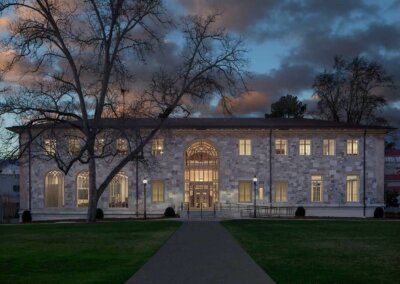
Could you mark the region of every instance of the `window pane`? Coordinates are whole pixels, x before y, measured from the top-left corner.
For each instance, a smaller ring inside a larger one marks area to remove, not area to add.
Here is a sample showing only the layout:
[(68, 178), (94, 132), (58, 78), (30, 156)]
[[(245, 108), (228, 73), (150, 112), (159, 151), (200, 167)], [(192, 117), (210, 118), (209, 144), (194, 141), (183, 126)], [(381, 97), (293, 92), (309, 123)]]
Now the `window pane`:
[(162, 155), (164, 152), (164, 139), (160, 138), (158, 139), (153, 139), (152, 142), (152, 155), (156, 156), (157, 155)]
[(347, 197), (347, 201), (350, 202), (358, 202), (359, 200), (359, 195), (358, 190), (359, 192), (359, 187), (358, 176), (347, 176), (346, 183)]
[(251, 155), (251, 140), (249, 139), (240, 139), (239, 142), (239, 155)]
[(276, 202), (287, 202), (287, 182), (285, 181), (277, 181), (276, 188), (276, 193), (275, 198)]
[(45, 182), (45, 207), (63, 207), (64, 203), (64, 177), (61, 171), (51, 171), (46, 175)]
[(311, 153), (311, 140), (309, 139), (300, 139), (299, 142), (299, 155), (310, 155)]
[(54, 156), (56, 152), (56, 140), (54, 139), (45, 139), (44, 142), (44, 147), (46, 154), (50, 156)]
[(155, 202), (164, 202), (164, 194), (165, 190), (164, 183), (163, 181), (152, 181), (152, 201)]
[(350, 139), (348, 140), (347, 141), (347, 154), (350, 155), (358, 155), (358, 140), (354, 139)]
[(324, 139), (323, 142), (323, 155), (327, 155), (330, 156), (335, 155), (335, 140), (333, 139)]
[(323, 200), (323, 185), (322, 176), (312, 176), (311, 179), (311, 201), (314, 202), (322, 202)]
[(128, 179), (127, 175), (123, 172), (120, 172), (120, 173), (116, 175), (110, 183), (109, 186), (109, 207), (114, 208), (127, 208), (128, 206)]
[(239, 202), (251, 202), (252, 198), (251, 193), (251, 181), (239, 181)]
[(87, 207), (89, 202), (89, 175), (87, 171), (80, 173), (77, 177), (77, 206), (80, 207)]
[(276, 139), (275, 142), (275, 151), (277, 155), (286, 155), (287, 153), (287, 140), (285, 139)]

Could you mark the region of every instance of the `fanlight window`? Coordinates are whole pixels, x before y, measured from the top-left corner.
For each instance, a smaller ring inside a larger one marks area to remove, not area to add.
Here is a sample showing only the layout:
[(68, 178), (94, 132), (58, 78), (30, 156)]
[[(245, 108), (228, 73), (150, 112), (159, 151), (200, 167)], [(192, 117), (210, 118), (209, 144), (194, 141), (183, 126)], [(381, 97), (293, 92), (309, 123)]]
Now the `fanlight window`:
[(45, 207), (63, 207), (64, 203), (64, 176), (62, 172), (58, 171), (51, 171), (46, 175), (45, 180)]
[(89, 202), (89, 175), (88, 171), (85, 171), (80, 173), (77, 177), (77, 206), (80, 207), (87, 207)]
[(121, 172), (115, 176), (109, 185), (109, 207), (112, 208), (127, 208), (128, 206), (128, 176), (123, 172)]

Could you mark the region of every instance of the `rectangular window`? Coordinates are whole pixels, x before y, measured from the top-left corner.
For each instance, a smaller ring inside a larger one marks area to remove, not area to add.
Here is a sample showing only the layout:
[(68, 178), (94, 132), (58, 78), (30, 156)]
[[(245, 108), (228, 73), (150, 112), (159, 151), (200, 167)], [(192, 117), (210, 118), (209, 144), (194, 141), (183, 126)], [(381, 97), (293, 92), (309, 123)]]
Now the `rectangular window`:
[(275, 153), (278, 155), (287, 155), (287, 139), (276, 139), (275, 142)]
[(46, 154), (50, 156), (54, 156), (56, 152), (56, 140), (54, 139), (45, 139), (44, 142), (44, 147)]
[(71, 138), (73, 139), (69, 139), (68, 144), (68, 153), (71, 155), (78, 155), (80, 151), (80, 140), (76, 138)]
[(347, 155), (358, 155), (358, 140), (356, 139), (348, 139), (347, 142)]
[(105, 140), (102, 138), (96, 138), (94, 148), (95, 152), (97, 155), (101, 155), (103, 153), (105, 144)]
[(258, 198), (259, 200), (263, 200), (264, 198), (264, 188), (263, 187), (259, 187), (258, 192)]
[(239, 142), (239, 155), (243, 155), (247, 156), (251, 155), (251, 140), (249, 139), (240, 139)]
[(299, 144), (299, 155), (304, 155), (308, 156), (311, 155), (311, 140), (309, 139), (300, 139)]
[(314, 202), (322, 202), (323, 200), (323, 181), (322, 176), (311, 176), (311, 201)]
[(117, 152), (121, 154), (127, 154), (128, 152), (128, 143), (127, 139), (122, 138), (118, 138), (117, 141)]
[(346, 182), (347, 198), (347, 202), (358, 202), (359, 200), (359, 192), (358, 194), (359, 189), (359, 185), (358, 176), (347, 176)]
[(275, 201), (278, 202), (287, 202), (287, 188), (288, 186), (287, 181), (277, 181), (276, 186), (276, 190)]
[(251, 190), (251, 181), (239, 181), (239, 202), (248, 203), (249, 203), (252, 201)]
[(164, 139), (160, 138), (158, 139), (153, 139), (152, 142), (152, 154), (153, 156), (162, 155), (164, 152)]
[(324, 139), (323, 142), (323, 155), (330, 156), (336, 155), (335, 154), (335, 140), (333, 139)]
[(152, 201), (155, 202), (164, 202), (164, 193), (165, 189), (164, 182), (162, 181), (152, 181), (152, 185), (151, 183), (152, 189), (151, 187), (152, 193)]

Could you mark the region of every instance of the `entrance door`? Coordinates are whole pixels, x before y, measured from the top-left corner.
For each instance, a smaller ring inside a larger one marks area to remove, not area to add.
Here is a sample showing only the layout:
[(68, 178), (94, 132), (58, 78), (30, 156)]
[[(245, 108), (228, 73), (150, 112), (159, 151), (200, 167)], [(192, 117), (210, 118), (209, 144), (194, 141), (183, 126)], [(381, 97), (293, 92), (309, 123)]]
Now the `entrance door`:
[(193, 208), (202, 209), (200, 208), (206, 209), (211, 208), (213, 204), (213, 199), (211, 191), (211, 186), (209, 185), (193, 184), (191, 187), (190, 193), (191, 193), (190, 200), (191, 198), (190, 206)]

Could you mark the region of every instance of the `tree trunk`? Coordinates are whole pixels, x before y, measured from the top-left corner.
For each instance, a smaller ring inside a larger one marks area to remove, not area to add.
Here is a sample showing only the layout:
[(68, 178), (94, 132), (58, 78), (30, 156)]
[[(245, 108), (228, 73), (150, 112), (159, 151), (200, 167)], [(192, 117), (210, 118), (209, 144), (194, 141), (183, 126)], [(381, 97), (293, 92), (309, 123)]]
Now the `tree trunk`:
[(96, 182), (96, 166), (95, 161), (96, 160), (92, 159), (89, 162), (89, 201), (87, 217), (87, 222), (90, 223), (95, 223), (96, 221), (96, 215), (98, 200)]

